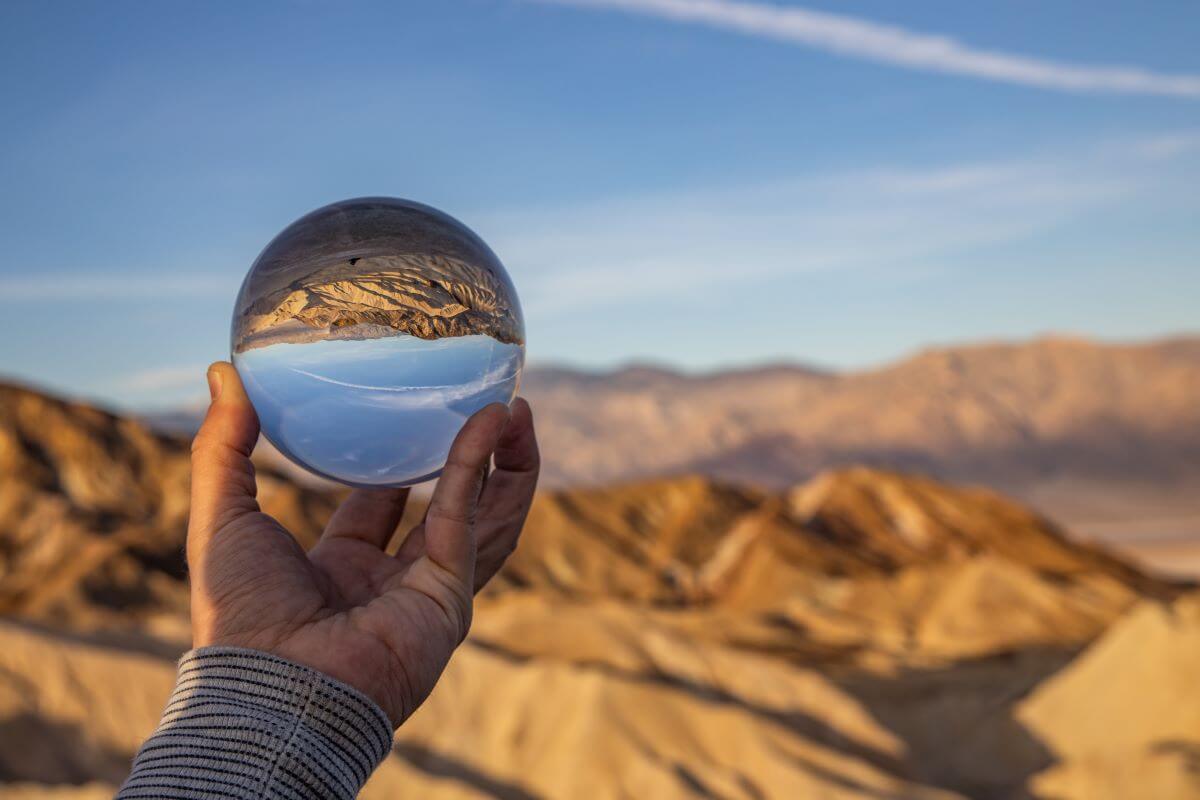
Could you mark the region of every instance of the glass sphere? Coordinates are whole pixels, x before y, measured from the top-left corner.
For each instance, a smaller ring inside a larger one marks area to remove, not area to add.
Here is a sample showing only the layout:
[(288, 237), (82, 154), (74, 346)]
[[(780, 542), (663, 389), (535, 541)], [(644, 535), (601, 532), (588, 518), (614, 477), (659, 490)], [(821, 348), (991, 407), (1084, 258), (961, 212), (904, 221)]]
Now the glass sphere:
[(256, 410), (265, 436), (287, 457), (314, 473), (354, 486), (401, 487), (434, 478), (442, 471), (453, 438), (469, 416), (490, 403), (513, 400), (524, 363), (524, 322), (515, 289), (501, 262), (482, 240), (460, 222), (432, 208), (414, 202), (387, 198), (363, 198), (327, 205), (294, 222), (271, 241), (252, 266), (238, 294), (232, 324), (232, 358)]

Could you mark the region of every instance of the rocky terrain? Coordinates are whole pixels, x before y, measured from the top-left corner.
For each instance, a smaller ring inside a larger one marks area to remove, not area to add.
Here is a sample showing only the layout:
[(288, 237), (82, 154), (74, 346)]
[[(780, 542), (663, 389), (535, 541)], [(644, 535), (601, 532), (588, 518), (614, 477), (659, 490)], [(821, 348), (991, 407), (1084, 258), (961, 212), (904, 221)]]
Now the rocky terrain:
[[(186, 440), (154, 433), (142, 425), (88, 406), (55, 399), (18, 386), (0, 386), (0, 612), (83, 626), (133, 627), (186, 610), (185, 573), (180, 548), (188, 511), (189, 447)], [(259, 471), (260, 501), (306, 540), (313, 540), (337, 499), (329, 494), (301, 488), (265, 464)]]
[[(1149, 576), (1103, 550), (1076, 542), (1050, 521), (999, 495), (878, 467), (830, 470), (788, 486), (748, 488), (692, 475), (540, 494), (519, 550), (481, 600), (472, 634), (429, 701), (399, 733), (394, 751), (363, 796), (453, 798), (1057, 798), (1200, 797), (1200, 597), (1195, 588)], [(172, 681), (173, 659), (186, 645), (184, 573), (180, 557), (186, 511), (186, 443), (88, 407), (9, 387), (0, 396), (0, 691), (0, 796), (15, 797), (110, 797), (140, 739), (153, 727)], [(337, 499), (331, 492), (297, 486), (265, 465), (260, 472), (262, 504), (310, 543)]]
[(487, 270), (447, 256), (394, 255), (353, 258), (324, 265), (292, 280), (288, 285), (262, 295), (241, 311), (236, 321), (236, 352), (279, 343), (297, 343), (335, 338), (374, 338), (401, 333), (424, 339), (484, 334), (510, 344), (523, 344), (522, 322), (507, 288)]

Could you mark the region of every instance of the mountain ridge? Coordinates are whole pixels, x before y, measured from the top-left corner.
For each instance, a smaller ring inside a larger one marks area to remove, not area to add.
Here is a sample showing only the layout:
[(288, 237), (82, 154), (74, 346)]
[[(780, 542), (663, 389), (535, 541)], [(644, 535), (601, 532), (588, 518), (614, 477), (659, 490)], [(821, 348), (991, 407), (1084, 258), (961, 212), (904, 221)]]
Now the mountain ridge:
[[(1027, 502), (1085, 534), (1112, 540), (1200, 540), (1200, 395), (1200, 337), (1179, 337), (1133, 344), (1107, 344), (1058, 335), (1027, 342), (927, 349), (899, 362), (849, 373), (818, 373), (802, 368), (693, 375), (636, 372), (633, 381), (623, 372), (595, 375), (555, 369), (548, 380), (535, 370), (528, 371), (521, 391), (532, 400), (548, 454), (545, 481), (552, 486), (602, 485), (612, 481), (690, 472), (777, 490), (812, 478), (823, 470), (859, 464), (927, 474), (952, 483), (982, 484)], [(1169, 551), (1156, 563), (1169, 567), (1174, 557)]]
[(626, 372), (655, 371), (684, 378), (702, 380), (741, 373), (772, 372), (835, 376), (841, 377), (884, 370), (928, 357), (959, 355), (992, 350), (1013, 350), (1034, 347), (1072, 347), (1106, 349), (1160, 349), (1200, 359), (1200, 332), (1187, 332), (1131, 339), (1110, 339), (1067, 332), (1054, 332), (1025, 337), (1010, 338), (997, 337), (923, 345), (903, 352), (893, 357), (855, 367), (837, 367), (810, 361), (775, 358), (747, 364), (699, 368), (678, 367), (664, 361), (633, 359), (605, 367), (592, 367), (577, 365), (567, 361), (539, 361), (529, 368), (530, 372), (556, 374), (566, 377), (593, 378), (618, 377)]

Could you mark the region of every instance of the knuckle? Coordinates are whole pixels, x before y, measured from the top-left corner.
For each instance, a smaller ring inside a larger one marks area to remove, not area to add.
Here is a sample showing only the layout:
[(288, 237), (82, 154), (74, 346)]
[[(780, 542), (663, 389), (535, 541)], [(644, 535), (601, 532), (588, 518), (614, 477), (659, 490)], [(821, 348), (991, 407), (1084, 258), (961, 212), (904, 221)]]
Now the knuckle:
[(465, 457), (460, 454), (451, 452), (446, 461), (445, 469), (451, 469), (466, 472), (477, 472), (481, 470), (480, 460)]
[(468, 587), (445, 570), (437, 570), (436, 574), (443, 591), (434, 592), (432, 596), (445, 619), (449, 630), (453, 631), (458, 644), (466, 638), (473, 620), (473, 596)]
[(473, 506), (467, 508), (455, 504), (443, 503), (438, 503), (430, 507), (429, 518), (458, 525), (473, 526), (475, 519), (475, 510)]
[(228, 466), (250, 464), (249, 454), (213, 436), (201, 434), (193, 440), (191, 448), (191, 456), (194, 464), (210, 461), (222, 466)]

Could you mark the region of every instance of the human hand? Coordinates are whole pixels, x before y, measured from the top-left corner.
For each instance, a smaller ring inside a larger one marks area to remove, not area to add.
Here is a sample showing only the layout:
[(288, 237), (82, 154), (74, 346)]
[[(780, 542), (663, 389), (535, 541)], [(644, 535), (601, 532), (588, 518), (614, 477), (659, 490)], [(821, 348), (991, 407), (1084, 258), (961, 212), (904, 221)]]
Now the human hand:
[[(534, 494), (540, 462), (529, 404), (520, 398), (509, 408), (495, 403), (472, 415), (457, 436), (423, 522), (410, 531), (394, 557), (385, 552), (404, 511), (408, 489), (356, 489), (336, 511), (316, 546), (306, 554), (293, 536), (275, 520), (258, 509), (254, 468), (249, 457), (259, 434), (259, 423), (235, 369), (225, 361), (208, 369), (213, 401), (192, 448), (192, 501), (187, 544), (194, 646), (221, 645), (257, 649), (316, 669), (362, 691), (378, 703), (397, 727), (425, 700), (470, 626), (474, 594), (495, 574), (515, 547)], [(487, 477), (487, 465), (494, 453), (496, 470)]]

